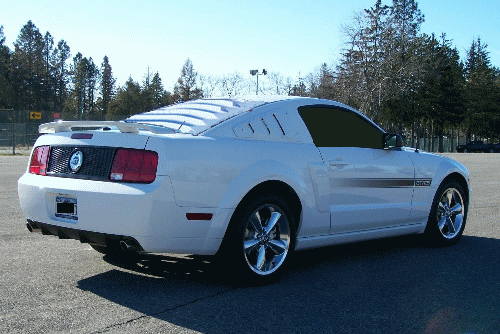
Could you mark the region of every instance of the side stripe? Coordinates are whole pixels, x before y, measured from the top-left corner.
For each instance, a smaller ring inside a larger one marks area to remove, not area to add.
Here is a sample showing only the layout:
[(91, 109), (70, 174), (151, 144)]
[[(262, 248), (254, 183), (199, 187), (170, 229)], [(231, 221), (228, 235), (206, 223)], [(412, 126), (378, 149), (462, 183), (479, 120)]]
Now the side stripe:
[(431, 185), (432, 179), (390, 179), (360, 178), (352, 178), (344, 179), (339, 178), (335, 179), (331, 179), (330, 182), (333, 187), (346, 188), (354, 187), (369, 188), (397, 188), (420, 187), (427, 187)]

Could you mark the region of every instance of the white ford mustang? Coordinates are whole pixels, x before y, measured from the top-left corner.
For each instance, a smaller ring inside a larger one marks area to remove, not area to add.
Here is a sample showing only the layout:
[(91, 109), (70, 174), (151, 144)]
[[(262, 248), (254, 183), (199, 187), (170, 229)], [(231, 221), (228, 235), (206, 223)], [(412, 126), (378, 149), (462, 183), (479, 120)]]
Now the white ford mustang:
[(29, 231), (77, 239), (104, 253), (129, 252), (178, 253), (221, 256), (231, 261), (230, 268), (257, 278), (273, 277), (282, 272), (293, 251), (342, 243), (407, 234), (423, 233), (427, 240), (440, 245), (450, 245), (457, 242), (465, 227), (469, 198), (469, 174), (466, 168), (454, 160), (404, 147), (399, 135), (390, 134), (350, 107), (333, 101), (309, 98), (258, 97), (231, 99), (199, 99), (132, 116), (123, 122), (63, 122), (43, 124), (39, 128), (42, 135), (36, 142), (27, 171), (18, 182), (19, 198)]

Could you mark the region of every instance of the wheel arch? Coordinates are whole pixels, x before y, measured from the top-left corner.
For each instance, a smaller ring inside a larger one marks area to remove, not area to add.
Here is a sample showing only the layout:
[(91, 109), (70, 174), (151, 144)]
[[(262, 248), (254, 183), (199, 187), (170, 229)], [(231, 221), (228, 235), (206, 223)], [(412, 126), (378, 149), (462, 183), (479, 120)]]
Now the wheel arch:
[(245, 195), (237, 206), (236, 210), (244, 203), (261, 194), (274, 194), (279, 196), (287, 203), (288, 207), (293, 219), (294, 223), (295, 231), (298, 231), (299, 226), (300, 222), (300, 216), (302, 212), (302, 204), (298, 195), (294, 189), (289, 185), (283, 181), (275, 180), (269, 180), (260, 183), (255, 186)]
[(288, 183), (278, 180), (266, 180), (256, 185), (245, 194), (239, 202), (232, 214), (225, 232), (223, 241), (230, 227), (232, 218), (238, 213), (241, 208), (249, 205), (253, 199), (260, 195), (270, 194), (274, 194), (282, 198), (287, 204), (287, 208), (292, 216), (296, 236), (300, 228), (302, 209), (302, 203), (297, 193)]
[(457, 172), (453, 172), (445, 177), (441, 182), (440, 185), (450, 180), (453, 180), (457, 182), (461, 187), (464, 191), (467, 199), (467, 204), (469, 203), (470, 199), (469, 186), (467, 181), (463, 175)]

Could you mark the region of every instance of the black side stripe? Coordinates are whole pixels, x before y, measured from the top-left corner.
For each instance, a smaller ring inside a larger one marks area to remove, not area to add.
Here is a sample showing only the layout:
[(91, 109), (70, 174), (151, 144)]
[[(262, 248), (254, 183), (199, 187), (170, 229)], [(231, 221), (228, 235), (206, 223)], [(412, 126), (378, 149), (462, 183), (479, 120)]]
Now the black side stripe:
[(364, 178), (366, 179), (358, 178), (343, 179), (337, 178), (339, 179), (333, 179), (329, 182), (331, 182), (333, 187), (337, 187), (346, 188), (350, 187), (373, 188), (396, 188), (419, 187), (427, 187), (431, 185), (433, 179), (378, 179)]

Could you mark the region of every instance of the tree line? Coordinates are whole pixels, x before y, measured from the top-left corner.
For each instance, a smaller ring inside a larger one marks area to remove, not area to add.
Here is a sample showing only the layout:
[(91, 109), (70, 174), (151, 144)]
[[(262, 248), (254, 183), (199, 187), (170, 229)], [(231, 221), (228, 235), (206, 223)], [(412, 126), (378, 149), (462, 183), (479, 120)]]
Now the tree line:
[[(313, 72), (293, 80), (271, 70), (259, 83), (258, 94), (269, 94), (307, 96), (337, 100), (358, 109), (388, 130), (405, 135), (408, 144), (418, 147), (421, 137), (430, 144), (426, 149), (443, 151), (443, 137), (458, 138), (459, 134), (468, 140), (478, 138), (496, 141), (500, 136), (500, 70), (491, 64), (487, 45), (479, 38), (473, 40), (464, 61), (443, 32), (439, 37), (419, 32), (424, 18), (415, 0), (393, 0), (391, 6), (383, 5), (381, 0), (376, 0), (374, 6), (358, 13), (350, 23), (343, 26), (343, 35), (347, 39), (336, 66), (321, 65)], [(171, 104), (203, 97), (223, 96), (232, 97), (255, 93), (255, 77), (238, 72), (216, 75), (205, 75), (197, 73), (189, 57), (184, 64), (172, 92), (165, 90), (159, 74), (148, 67), (140, 83), (130, 77), (123, 86), (117, 87), (110, 61), (105, 55), (99, 65), (79, 52), (71, 58), (70, 48), (63, 39), (57, 43), (49, 32), (42, 34), (30, 20), (22, 28), (12, 50), (5, 46), (4, 26), (0, 26), (0, 109), (45, 111), (43, 121), (50, 121), (53, 113), (59, 113), (63, 119), (118, 119)], [(26, 121), (27, 113), (23, 113), (13, 121)], [(8, 113), (0, 113), (0, 122), (5, 122)], [(440, 138), (435, 148), (433, 138)]]
[(500, 135), (500, 70), (491, 65), (487, 45), (479, 38), (473, 40), (464, 62), (460, 58), (459, 53), (444, 33), (438, 37), (420, 33), (420, 26), (425, 20), (415, 0), (393, 0), (392, 6), (382, 5), (381, 0), (377, 0), (374, 6), (358, 14), (351, 24), (344, 26), (344, 33), (348, 40), (338, 64), (333, 70), (323, 65), (317, 77), (309, 86), (309, 94), (338, 100), (357, 108), (382, 125), (388, 130), (404, 134), (413, 146), (418, 146), (418, 138), (440, 138), (436, 148), (431, 145), (430, 150), (443, 152), (443, 137), (455, 138), (459, 132), (465, 134), (466, 139), (479, 138), (498, 140)]

